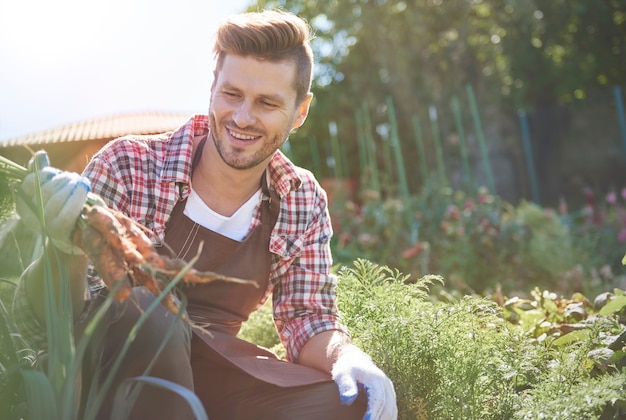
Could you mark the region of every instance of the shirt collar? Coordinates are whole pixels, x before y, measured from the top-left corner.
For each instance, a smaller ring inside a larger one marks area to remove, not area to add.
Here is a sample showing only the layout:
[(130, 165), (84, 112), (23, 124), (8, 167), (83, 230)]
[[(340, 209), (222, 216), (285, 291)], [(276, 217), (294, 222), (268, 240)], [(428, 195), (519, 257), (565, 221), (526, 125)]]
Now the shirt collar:
[[(193, 158), (193, 140), (195, 136), (207, 134), (209, 130), (208, 116), (204, 114), (195, 114), (185, 124), (170, 134), (166, 153), (166, 157), (161, 175), (161, 179), (165, 182), (171, 182), (189, 184), (191, 180), (191, 165)], [(270, 182), (282, 199), (290, 192), (301, 187), (302, 181), (298, 173), (298, 169), (279, 149), (269, 162), (268, 169), (270, 177)]]
[(207, 114), (195, 114), (186, 123), (170, 134), (168, 144), (166, 150), (166, 156), (161, 175), (162, 182), (172, 182), (186, 184), (190, 183), (192, 172), (191, 167), (193, 156), (193, 141), (195, 136), (207, 134), (209, 127)]
[(270, 176), (271, 185), (275, 188), (282, 200), (289, 192), (299, 189), (302, 183), (302, 179), (298, 173), (298, 168), (279, 150), (277, 150), (269, 163), (268, 168)]

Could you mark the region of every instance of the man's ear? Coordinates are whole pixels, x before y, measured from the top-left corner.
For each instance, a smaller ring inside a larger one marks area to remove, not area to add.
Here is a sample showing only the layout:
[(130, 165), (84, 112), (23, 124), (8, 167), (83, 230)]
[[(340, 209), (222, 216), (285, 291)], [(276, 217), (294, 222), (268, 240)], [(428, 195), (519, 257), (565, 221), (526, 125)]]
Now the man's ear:
[(298, 128), (303, 125), (305, 121), (308, 114), (310, 105), (313, 97), (313, 93), (309, 92), (305, 98), (298, 106), (297, 115), (292, 126), (292, 130)]

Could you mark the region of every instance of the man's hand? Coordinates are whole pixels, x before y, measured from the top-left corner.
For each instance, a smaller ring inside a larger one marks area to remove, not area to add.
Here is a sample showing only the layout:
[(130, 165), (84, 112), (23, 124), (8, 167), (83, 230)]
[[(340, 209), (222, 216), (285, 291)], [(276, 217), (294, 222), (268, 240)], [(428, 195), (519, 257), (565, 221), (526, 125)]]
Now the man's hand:
[[(49, 166), (49, 161), (46, 153), (42, 151), (36, 153), (29, 163), (28, 168), (30, 172), (24, 179), (18, 192), (16, 202), (17, 211), (24, 224), (40, 234), (44, 228), (53, 245), (63, 252), (71, 254), (78, 254), (83, 252), (72, 243), (71, 236), (84, 205), (91, 187), (88, 179), (76, 173), (60, 171), (60, 170)], [(43, 209), (43, 221), (39, 216), (41, 206)], [(41, 201), (37, 194), (41, 193)]]
[(367, 410), (364, 419), (368, 420), (389, 419), (393, 420), (397, 419), (396, 395), (392, 382), (372, 361), (370, 357), (358, 349), (354, 347), (342, 352), (332, 367), (332, 376), (339, 389), (342, 404), (350, 404), (357, 398), (359, 385), (366, 389), (368, 400)]

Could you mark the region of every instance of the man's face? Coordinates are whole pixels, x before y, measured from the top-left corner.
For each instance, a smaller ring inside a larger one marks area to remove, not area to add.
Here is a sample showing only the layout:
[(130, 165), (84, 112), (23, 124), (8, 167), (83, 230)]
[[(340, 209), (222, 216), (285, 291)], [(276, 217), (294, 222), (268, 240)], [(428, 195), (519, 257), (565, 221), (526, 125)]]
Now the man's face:
[(300, 104), (296, 104), (296, 92), (293, 86), (296, 68), (295, 64), (287, 61), (273, 62), (228, 54), (224, 59), (222, 67), (216, 75), (212, 88), (212, 94), (209, 115), (211, 134), (215, 146), (223, 161), (233, 169), (249, 169), (261, 164), (267, 163), (276, 150), (285, 142), (292, 129), (299, 127), (304, 121), (308, 111), (311, 95)]

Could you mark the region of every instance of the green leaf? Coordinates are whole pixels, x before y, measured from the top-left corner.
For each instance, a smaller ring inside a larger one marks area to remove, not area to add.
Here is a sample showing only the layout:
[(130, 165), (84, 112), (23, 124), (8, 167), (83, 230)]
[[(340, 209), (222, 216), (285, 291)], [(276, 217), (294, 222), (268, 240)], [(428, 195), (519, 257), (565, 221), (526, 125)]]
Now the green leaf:
[[(160, 293), (154, 301), (146, 308), (141, 316), (133, 326), (112, 365), (109, 369), (107, 375), (93, 400), (90, 399), (89, 406), (85, 417), (89, 419), (96, 418), (97, 409), (101, 406), (112, 385), (114, 379), (122, 363), (127, 352), (134, 340), (138, 331), (147, 320), (148, 318), (161, 303), (166, 294), (170, 292), (181, 279), (184, 274), (194, 265), (198, 258), (197, 254)], [(185, 310), (185, 306), (181, 306), (179, 313), (176, 316), (175, 321), (165, 333), (161, 345), (157, 351), (153, 356), (153, 361), (148, 365), (151, 366), (172, 333), (174, 328), (174, 324), (180, 320)], [(115, 293), (111, 293), (107, 299), (112, 299)]]
[(617, 296), (610, 300), (599, 312), (599, 314), (604, 316), (609, 315), (616, 313), (620, 311), (626, 307), (626, 294), (621, 296)]
[(562, 336), (554, 340), (553, 345), (560, 346), (574, 342), (583, 340), (589, 338), (590, 334), (590, 329), (582, 329), (580, 330), (576, 330)]
[(127, 379), (121, 384), (116, 393), (113, 407), (112, 418), (119, 419), (123, 419), (127, 417), (127, 410), (126, 397), (129, 393), (131, 385), (136, 382), (145, 384), (168, 390), (177, 394), (188, 403), (194, 414), (194, 418), (198, 420), (208, 420), (208, 417), (200, 400), (192, 391), (178, 384), (161, 378), (145, 376), (141, 376)]
[(49, 379), (43, 372), (34, 370), (22, 370), (22, 375), (26, 392), (27, 403), (29, 412), (28, 418), (34, 420), (54, 420), (58, 419), (58, 413), (56, 396), (52, 385)]

